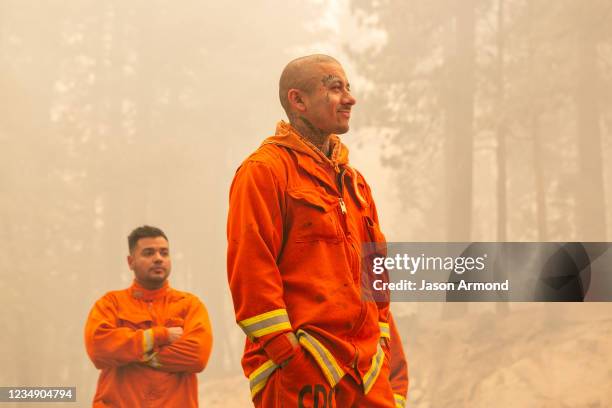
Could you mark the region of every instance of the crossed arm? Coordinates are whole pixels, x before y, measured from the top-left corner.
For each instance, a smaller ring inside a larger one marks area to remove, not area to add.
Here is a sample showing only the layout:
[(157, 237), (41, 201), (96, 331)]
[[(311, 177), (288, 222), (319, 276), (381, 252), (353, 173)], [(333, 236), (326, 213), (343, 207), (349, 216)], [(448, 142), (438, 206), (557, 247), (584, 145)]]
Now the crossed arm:
[(95, 304), (88, 318), (85, 330), (85, 341), (88, 354), (97, 368), (117, 367), (133, 363), (138, 364), (145, 364), (159, 370), (171, 372), (198, 372), (203, 370), (208, 360), (212, 345), (211, 328), (207, 312), (203, 304), (197, 299), (192, 300), (185, 321), (184, 327), (167, 327), (158, 326), (148, 329), (136, 329), (117, 326), (117, 307), (114, 301), (105, 297)]

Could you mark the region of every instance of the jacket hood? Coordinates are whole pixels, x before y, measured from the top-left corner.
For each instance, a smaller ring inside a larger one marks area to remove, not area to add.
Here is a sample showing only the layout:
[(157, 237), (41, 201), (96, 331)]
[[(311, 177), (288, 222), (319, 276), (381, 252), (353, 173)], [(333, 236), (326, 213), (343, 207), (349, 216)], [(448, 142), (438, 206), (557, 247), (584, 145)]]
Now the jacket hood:
[(318, 162), (325, 162), (329, 163), (335, 168), (342, 166), (348, 165), (348, 149), (345, 145), (341, 143), (339, 136), (334, 134), (330, 135), (330, 148), (332, 152), (331, 158), (326, 157), (316, 146), (306, 139), (301, 136), (298, 131), (289, 124), (281, 120), (277, 124), (275, 135), (267, 138), (262, 144), (274, 144), (283, 146), (298, 152), (303, 153), (313, 158)]

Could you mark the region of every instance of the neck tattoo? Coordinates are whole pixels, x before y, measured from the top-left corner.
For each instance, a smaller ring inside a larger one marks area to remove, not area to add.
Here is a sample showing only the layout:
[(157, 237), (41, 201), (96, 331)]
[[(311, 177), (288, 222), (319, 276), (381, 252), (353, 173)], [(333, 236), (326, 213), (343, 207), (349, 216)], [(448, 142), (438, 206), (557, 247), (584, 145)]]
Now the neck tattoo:
[(326, 134), (321, 130), (315, 127), (309, 120), (302, 116), (299, 116), (298, 120), (293, 121), (292, 125), (297, 129), (302, 136), (318, 148), (326, 157), (330, 157), (330, 141), (329, 143), (330, 134)]

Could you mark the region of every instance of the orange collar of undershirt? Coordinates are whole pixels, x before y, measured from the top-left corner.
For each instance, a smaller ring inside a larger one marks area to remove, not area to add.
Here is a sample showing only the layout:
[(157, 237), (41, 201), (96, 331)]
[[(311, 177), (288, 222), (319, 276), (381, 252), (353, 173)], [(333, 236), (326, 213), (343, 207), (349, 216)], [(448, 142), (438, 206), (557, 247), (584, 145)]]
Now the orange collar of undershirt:
[(169, 284), (167, 280), (165, 281), (163, 286), (159, 289), (151, 290), (144, 288), (135, 280), (129, 289), (132, 297), (145, 301), (152, 301), (160, 298), (164, 296), (169, 288)]

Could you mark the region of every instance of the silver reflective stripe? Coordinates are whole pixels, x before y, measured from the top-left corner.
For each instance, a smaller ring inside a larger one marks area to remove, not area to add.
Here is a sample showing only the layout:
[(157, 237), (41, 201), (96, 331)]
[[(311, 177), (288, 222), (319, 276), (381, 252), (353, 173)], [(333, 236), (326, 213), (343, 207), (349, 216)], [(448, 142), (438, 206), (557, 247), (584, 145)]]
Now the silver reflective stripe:
[(267, 319), (260, 322), (251, 324), (248, 328), (243, 327), (243, 329), (247, 335), (257, 336), (253, 333), (260, 333), (269, 328), (284, 323), (288, 323), (289, 321), (287, 316), (281, 316), (272, 317)]
[(157, 353), (152, 353), (147, 359), (147, 365), (148, 365), (154, 368), (158, 368), (162, 366), (161, 365), (158, 360), (157, 355)]
[(269, 377), (274, 371), (278, 366), (272, 360), (268, 360), (254, 371), (249, 377), (249, 383), (251, 391), (251, 397), (254, 398), (257, 393), (264, 387)]
[(378, 343), (377, 353), (373, 358), (372, 366), (364, 376), (363, 381), (364, 393), (367, 394), (370, 390), (375, 382), (380, 372), (384, 355), (383, 350)]
[(318, 340), (302, 330), (298, 330), (298, 335), (299, 341), (310, 353), (314, 357), (324, 374), (331, 387), (334, 387), (342, 378), (345, 374), (339, 366), (331, 354)]

